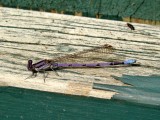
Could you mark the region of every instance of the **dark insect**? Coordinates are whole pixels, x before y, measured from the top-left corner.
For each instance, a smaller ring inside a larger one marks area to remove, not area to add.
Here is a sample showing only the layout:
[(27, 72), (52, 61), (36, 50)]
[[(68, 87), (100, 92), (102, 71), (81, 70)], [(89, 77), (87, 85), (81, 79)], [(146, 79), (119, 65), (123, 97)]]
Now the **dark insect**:
[(132, 24), (128, 23), (127, 22), (127, 26), (132, 30), (135, 30), (135, 28)]

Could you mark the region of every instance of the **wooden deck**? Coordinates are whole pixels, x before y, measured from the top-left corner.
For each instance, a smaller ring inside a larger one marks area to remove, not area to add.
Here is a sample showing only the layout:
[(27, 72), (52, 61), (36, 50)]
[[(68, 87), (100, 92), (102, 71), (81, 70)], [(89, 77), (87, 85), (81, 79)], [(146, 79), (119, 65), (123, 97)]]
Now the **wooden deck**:
[[(6, 8), (1, 7), (0, 10), (0, 76), (0, 86), (13, 86), (23, 88), (34, 89), (44, 91), (55, 92), (67, 94), (79, 95), (97, 97), (110, 99), (115, 92), (96, 90), (92, 89), (93, 83), (99, 83), (117, 85), (123, 85), (125, 84), (111, 78), (111, 75), (121, 76), (122, 74), (135, 75), (151, 75), (160, 74), (160, 26), (155, 26), (140, 24), (133, 24), (136, 30), (132, 31), (127, 27), (125, 22), (95, 19), (75, 16), (62, 15), (50, 13), (32, 11), (16, 9)], [(50, 59), (55, 57), (58, 55), (70, 54), (73, 53), (94, 47), (103, 45), (105, 44), (109, 44), (114, 47), (117, 51), (117, 55), (121, 56), (125, 56), (125, 59), (132, 58), (136, 59), (141, 66), (137, 67), (129, 67), (90, 69), (67, 69), (58, 71), (59, 76), (56, 75), (55, 72), (50, 71), (47, 79), (44, 84), (43, 78), (43, 74), (40, 74), (35, 78), (24, 80), (32, 73), (26, 69), (27, 60), (31, 59), (35, 62), (44, 59)]]

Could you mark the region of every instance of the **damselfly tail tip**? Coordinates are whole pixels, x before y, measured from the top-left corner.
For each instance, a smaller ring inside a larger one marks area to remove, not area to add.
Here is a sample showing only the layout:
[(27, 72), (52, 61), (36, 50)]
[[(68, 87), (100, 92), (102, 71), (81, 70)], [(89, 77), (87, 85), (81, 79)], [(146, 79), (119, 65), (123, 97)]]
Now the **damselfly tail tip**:
[(125, 60), (124, 63), (125, 64), (131, 64), (136, 63), (136, 60), (134, 59), (127, 59), (129, 60)]

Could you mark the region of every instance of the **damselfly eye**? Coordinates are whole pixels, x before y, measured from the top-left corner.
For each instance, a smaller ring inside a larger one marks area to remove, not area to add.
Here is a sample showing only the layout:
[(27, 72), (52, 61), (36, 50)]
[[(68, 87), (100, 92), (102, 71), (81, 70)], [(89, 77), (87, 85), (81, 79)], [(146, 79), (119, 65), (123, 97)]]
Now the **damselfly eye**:
[(27, 70), (28, 68), (28, 70), (32, 70), (33, 69), (32, 60), (28, 60)]

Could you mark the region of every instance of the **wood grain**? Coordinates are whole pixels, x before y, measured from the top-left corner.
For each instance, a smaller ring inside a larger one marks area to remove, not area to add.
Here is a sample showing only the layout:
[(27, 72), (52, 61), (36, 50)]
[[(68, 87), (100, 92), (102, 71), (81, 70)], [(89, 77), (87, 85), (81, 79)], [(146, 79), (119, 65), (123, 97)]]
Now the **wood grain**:
[[(0, 86), (12, 86), (45, 91), (88, 96), (104, 98), (112, 98), (110, 97), (116, 93), (112, 92), (96, 91), (92, 89), (93, 82), (107, 84), (120, 85), (124, 85), (124, 84), (112, 78), (111, 75), (115, 75), (120, 76), (123, 74), (136, 75), (151, 75), (160, 73), (160, 26), (154, 26), (134, 23), (135, 30), (133, 32), (127, 27), (126, 22), (122, 22), (81, 17), (76, 16), (62, 15), (50, 13), (23, 10), (7, 8), (0, 8), (0, 78)], [(54, 71), (50, 71), (45, 84), (43, 81), (43, 74), (39, 73), (37, 77), (25, 80), (31, 73), (27, 70), (26, 65), (28, 60), (31, 59), (35, 62), (44, 59), (51, 59), (58, 56), (62, 56), (66, 54), (71, 54), (98, 46), (105, 45), (103, 44), (108, 44), (112, 46), (116, 49), (115, 55), (122, 56), (126, 59), (130, 58), (137, 59), (137, 62), (142, 65), (138, 67), (117, 67), (93, 69), (66, 69), (58, 71), (59, 76), (57, 76)]]

